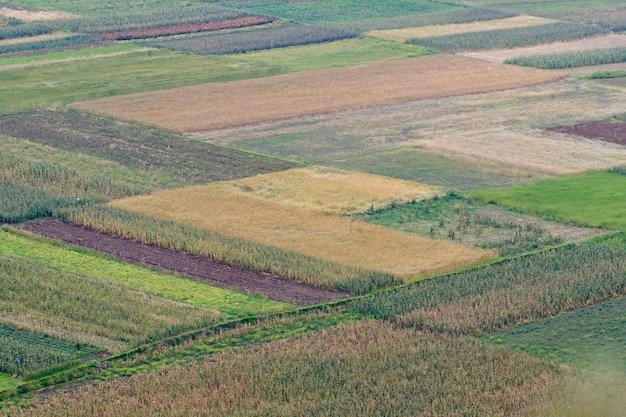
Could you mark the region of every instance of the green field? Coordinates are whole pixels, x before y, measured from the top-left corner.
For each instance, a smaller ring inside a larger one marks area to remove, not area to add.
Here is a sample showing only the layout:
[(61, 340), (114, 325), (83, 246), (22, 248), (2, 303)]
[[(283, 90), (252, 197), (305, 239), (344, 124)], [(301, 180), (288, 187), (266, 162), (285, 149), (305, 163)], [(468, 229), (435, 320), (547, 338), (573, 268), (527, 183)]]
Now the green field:
[(626, 374), (626, 332), (626, 296), (561, 314), (557, 316), (520, 326), (509, 330), (493, 333), (481, 338), (486, 341), (511, 347), (541, 358), (561, 362), (595, 371), (618, 371)]
[(622, 0), (570, 0), (566, 1), (552, 0), (530, 0), (526, 1), (522, 0), (471, 0), (466, 2), (466, 4), (474, 4), (495, 9), (548, 17), (557, 17), (560, 13), (593, 8), (599, 9), (608, 8), (615, 8), (625, 6)]
[(202, 84), (212, 82), (221, 82), (283, 74), (299, 71), (413, 57), (431, 52), (426, 48), (406, 46), (399, 47), (393, 43), (367, 38), (340, 41), (335, 44), (306, 46), (235, 55), (200, 57), (159, 50), (139, 51), (100, 59), (68, 61), (41, 66), (1, 70), (3, 82), (0, 86), (0, 114), (63, 104), (102, 97)]
[(87, 58), (91, 57), (94, 58), (103, 55), (117, 54), (133, 52), (142, 49), (142, 47), (131, 43), (118, 43), (113, 45), (56, 52), (52, 52), (44, 54), (22, 56), (10, 57), (0, 57), (0, 67), (15, 65), (38, 64), (43, 64), (48, 63), (45, 61), (51, 61)]
[(164, 9), (189, 5), (190, 1), (176, 0), (153, 0), (148, 2), (141, 0), (116, 0), (104, 2), (91, 0), (83, 0), (79, 1), (69, 0), (55, 0), (51, 1), (43, 0), (11, 0), (9, 3), (38, 10), (57, 11), (62, 11), (84, 15), (109, 15), (113, 13), (118, 13), (122, 10), (134, 12), (141, 12), (153, 10)]
[(624, 229), (626, 228), (626, 176), (613, 173), (597, 172), (584, 175), (557, 179), (543, 180), (530, 185), (497, 190), (486, 190), (474, 192), (473, 196), (482, 200), (495, 202), (503, 206), (538, 214), (545, 217), (574, 222), (581, 224), (605, 228)]
[(16, 379), (7, 374), (0, 372), (0, 392), (4, 390), (10, 389), (15, 387), (19, 384), (19, 380)]
[(190, 305), (217, 310), (227, 315), (244, 316), (272, 312), (287, 309), (290, 305), (211, 286), (187, 279), (166, 274), (105, 258), (97, 255), (31, 238), (0, 229), (0, 256), (21, 256), (43, 264), (50, 268), (93, 276), (126, 287)]

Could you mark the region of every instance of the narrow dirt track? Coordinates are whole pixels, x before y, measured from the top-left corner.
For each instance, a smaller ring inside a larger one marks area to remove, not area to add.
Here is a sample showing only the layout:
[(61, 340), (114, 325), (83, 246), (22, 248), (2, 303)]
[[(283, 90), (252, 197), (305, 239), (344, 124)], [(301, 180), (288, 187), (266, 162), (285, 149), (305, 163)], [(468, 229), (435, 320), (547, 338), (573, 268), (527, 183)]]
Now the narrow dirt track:
[(57, 239), (70, 244), (95, 250), (106, 254), (113, 255), (129, 263), (148, 266), (173, 273), (178, 273), (191, 279), (219, 287), (260, 295), (273, 300), (300, 305), (310, 305), (347, 298), (351, 294), (315, 287), (286, 280), (267, 274), (239, 269), (201, 257), (178, 252), (103, 233), (55, 220), (41, 220), (37, 222), (27, 223), (21, 226), (25, 230), (48, 237)]

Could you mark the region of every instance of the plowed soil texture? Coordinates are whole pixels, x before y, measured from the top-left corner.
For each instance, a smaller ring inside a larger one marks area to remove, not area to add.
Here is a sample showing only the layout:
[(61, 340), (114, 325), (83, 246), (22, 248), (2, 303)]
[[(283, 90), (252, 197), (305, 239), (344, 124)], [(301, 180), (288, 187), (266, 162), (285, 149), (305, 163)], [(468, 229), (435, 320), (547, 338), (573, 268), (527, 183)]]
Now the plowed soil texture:
[(25, 230), (48, 237), (60, 240), (69, 244), (87, 248), (116, 257), (130, 263), (155, 268), (167, 272), (179, 274), (194, 280), (215, 286), (260, 295), (273, 300), (300, 305), (312, 305), (347, 298), (350, 294), (320, 288), (285, 280), (268, 274), (239, 269), (205, 258), (182, 253), (107, 234), (55, 220), (47, 219), (22, 225)]
[(626, 145), (626, 122), (596, 121), (581, 123), (570, 126), (559, 126), (547, 129), (553, 131), (573, 135), (581, 136), (586, 138), (595, 139), (622, 145)]
[(252, 16), (234, 19), (219, 21), (201, 23), (176, 25), (132, 30), (117, 32), (103, 33), (98, 36), (111, 40), (120, 40), (143, 39), (170, 36), (195, 33), (215, 31), (248, 27), (271, 23), (275, 21), (274, 18), (266, 16)]

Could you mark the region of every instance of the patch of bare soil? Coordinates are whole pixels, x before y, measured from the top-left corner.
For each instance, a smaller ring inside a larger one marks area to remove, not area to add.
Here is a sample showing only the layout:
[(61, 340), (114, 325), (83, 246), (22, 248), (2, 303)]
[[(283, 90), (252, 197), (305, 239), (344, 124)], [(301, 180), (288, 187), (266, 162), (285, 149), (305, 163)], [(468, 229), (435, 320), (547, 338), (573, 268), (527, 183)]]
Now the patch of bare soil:
[(626, 145), (626, 122), (596, 121), (592, 121), (568, 126), (560, 126), (549, 128), (548, 130), (567, 134), (580, 136), (591, 139), (596, 139), (608, 142), (622, 145)]
[(0, 16), (15, 18), (25, 22), (42, 21), (47, 21), (77, 18), (80, 16), (74, 14), (57, 11), (36, 11), (10, 8), (6, 7), (0, 7)]
[(347, 298), (351, 294), (311, 286), (282, 279), (268, 274), (239, 269), (204, 258), (150, 245), (146, 245), (132, 240), (106, 234), (56, 220), (42, 220), (22, 225), (25, 230), (71, 244), (91, 249), (117, 257), (129, 263), (150, 267), (172, 273), (180, 274), (191, 279), (215, 286), (263, 296), (273, 300), (300, 305), (310, 305)]

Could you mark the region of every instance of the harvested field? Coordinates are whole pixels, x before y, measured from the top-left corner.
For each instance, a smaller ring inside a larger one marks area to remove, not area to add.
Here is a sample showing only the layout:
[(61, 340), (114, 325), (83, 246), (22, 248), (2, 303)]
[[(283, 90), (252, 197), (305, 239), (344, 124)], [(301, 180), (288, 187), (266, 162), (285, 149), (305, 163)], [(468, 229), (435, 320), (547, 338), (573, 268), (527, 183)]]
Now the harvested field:
[(597, 139), (608, 142), (622, 145), (626, 145), (626, 122), (596, 121), (592, 121), (568, 126), (559, 126), (550, 128), (547, 130), (573, 135), (580, 136), (592, 139)]
[(2, 7), (0, 10), (0, 16), (14, 18), (24, 22), (45, 21), (50, 21), (77, 18), (81, 16), (65, 12), (57, 11), (36, 11), (10, 8), (6, 7)]
[(413, 201), (427, 199), (444, 194), (444, 190), (434, 186), (375, 175), (318, 166), (304, 167), (232, 181), (231, 184), (247, 193), (281, 203), (294, 205), (303, 208), (321, 211), (328, 214), (349, 215), (388, 207), (394, 204), (403, 204)]
[(563, 78), (562, 74), (525, 68), (492, 64), (457, 56), (446, 55), (442, 56), (430, 56), (403, 60), (391, 63), (378, 63), (359, 66), (318, 70), (265, 78), (218, 84), (213, 84), (88, 101), (71, 105), (72, 108), (178, 131), (189, 132), (223, 128), (293, 118), (302, 116), (377, 106), (430, 98), (470, 94), (507, 89), (550, 82)]
[(527, 47), (508, 49), (500, 49), (463, 53), (463, 56), (477, 58), (495, 62), (502, 62), (509, 59), (525, 56), (548, 55), (571, 52), (584, 51), (622, 47), (626, 47), (626, 36), (618, 34), (609, 34), (607, 35), (597, 36), (573, 41), (559, 42)]
[(43, 220), (41, 221), (24, 224), (23, 229), (48, 237), (61, 240), (67, 243), (95, 250), (118, 257), (129, 263), (151, 266), (158, 269), (181, 274), (192, 279), (222, 288), (227, 288), (253, 294), (258, 294), (273, 300), (301, 305), (311, 305), (346, 298), (348, 294), (288, 281), (266, 274), (238, 269), (204, 258), (190, 255), (106, 234), (58, 221)]
[(227, 20), (202, 23), (185, 24), (152, 28), (146, 28), (119, 32), (103, 33), (97, 35), (110, 40), (119, 40), (142, 39), (152, 38), (185, 34), (214, 31), (247, 27), (271, 23), (275, 21), (275, 18), (264, 16), (250, 16)]
[(613, 64), (596, 65), (580, 67), (564, 69), (566, 72), (573, 76), (581, 76), (604, 72), (607, 73), (614, 71), (626, 71), (626, 63), (617, 63)]
[(514, 17), (467, 23), (442, 25), (423, 26), (414, 28), (410, 28), (389, 30), (379, 30), (367, 32), (366, 35), (392, 41), (404, 42), (414, 38), (423, 38), (464, 33), (479, 32), (491, 30), (507, 29), (519, 27), (526, 27), (540, 25), (554, 22), (554, 20), (531, 16), (516, 16)]
[[(546, 131), (546, 127), (607, 118), (624, 111), (626, 94), (623, 90), (569, 80), (515, 90), (483, 94), (418, 101), (399, 105), (324, 115), (274, 123), (201, 133), (195, 136), (211, 142), (268, 152), (295, 160), (341, 166), (342, 162), (354, 155), (410, 147), (437, 152), (473, 164), (483, 170), (513, 174), (520, 179), (548, 175), (566, 175), (596, 169), (605, 169), (625, 163), (626, 151), (623, 146), (592, 140), (569, 137), (559, 133)], [(408, 157), (404, 163), (407, 171), (419, 169)]]
[(447, 272), (482, 263), (498, 258), (495, 252), (394, 231), (360, 221), (331, 215), (318, 211), (275, 202), (244, 191), (231, 182), (221, 182), (208, 185), (171, 190), (112, 202), (112, 206), (209, 230), (335, 262), (393, 274), (407, 281), (434, 274)]

